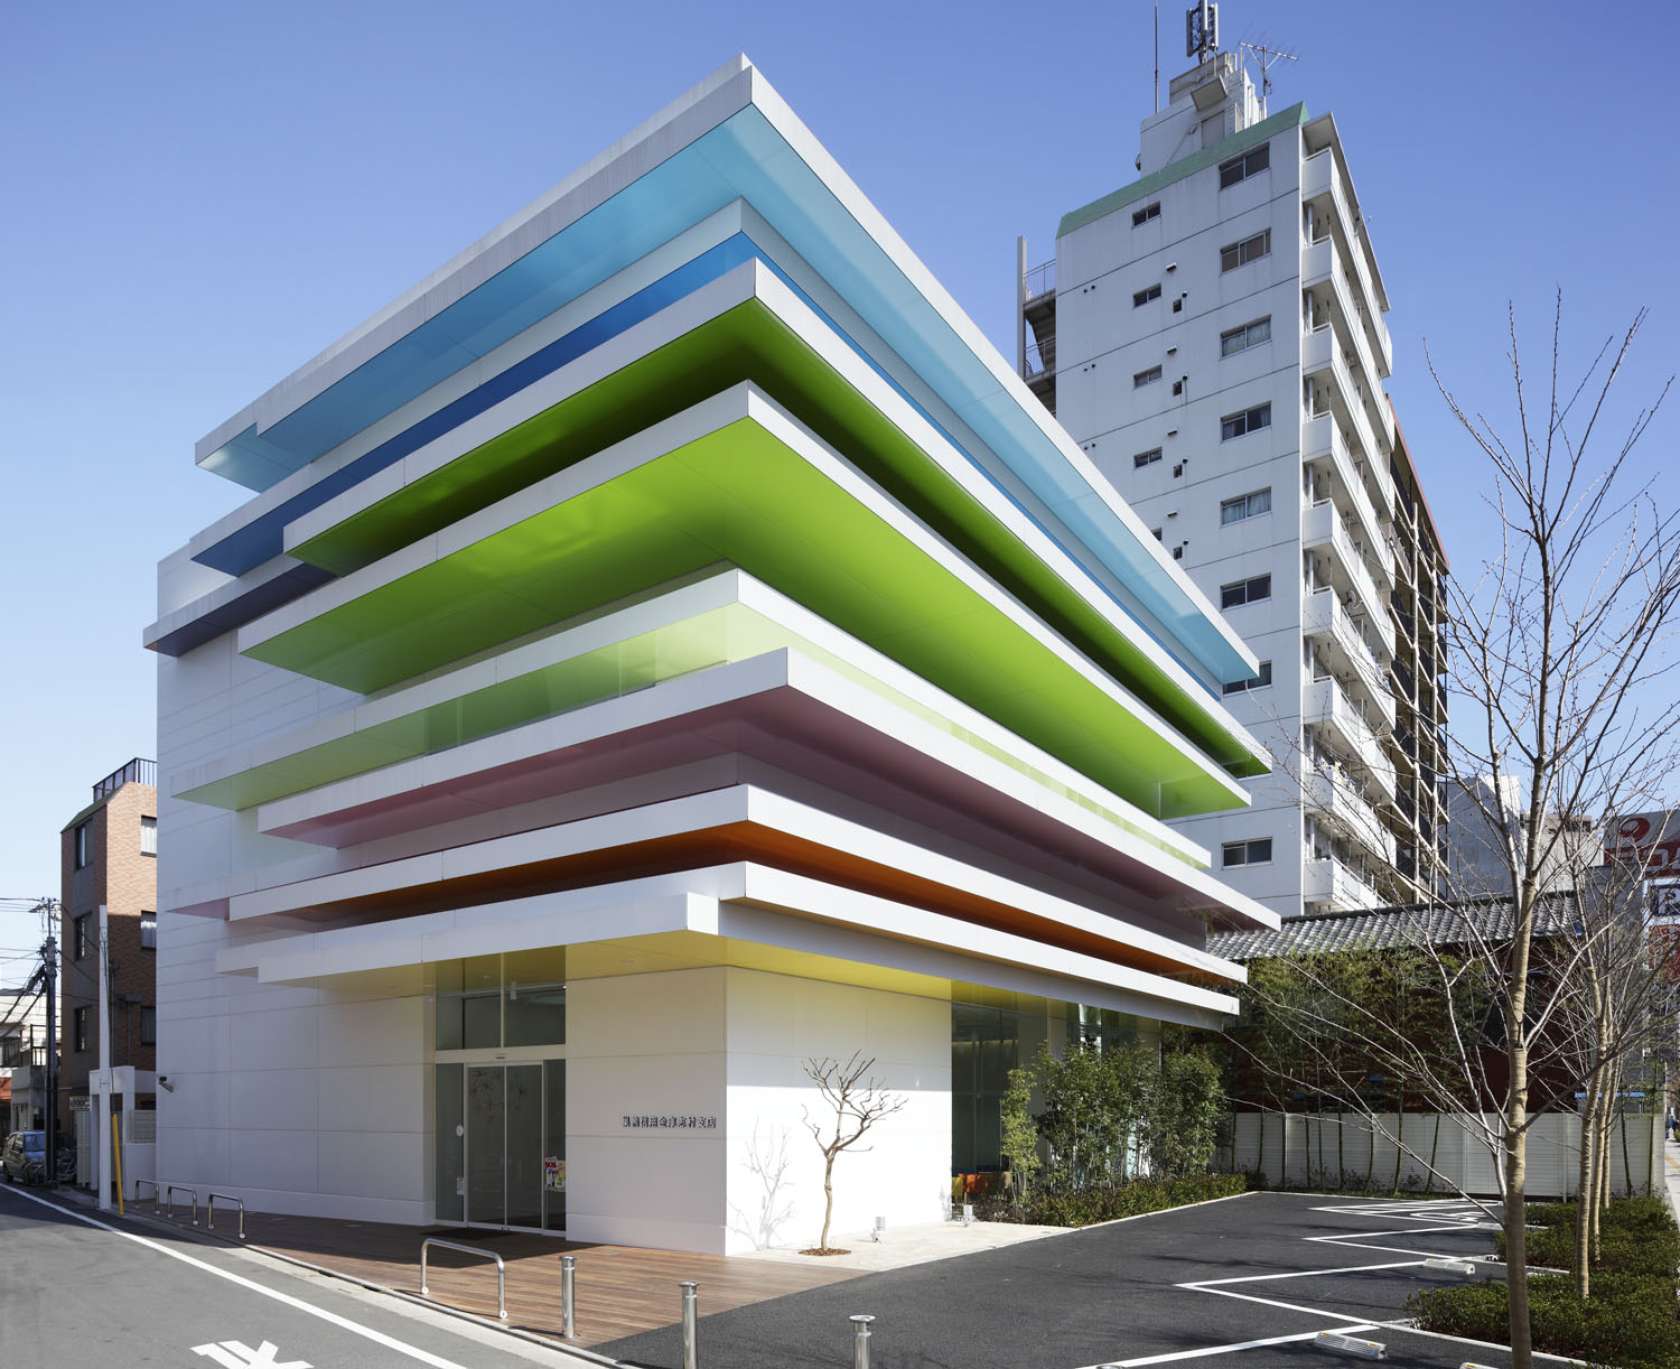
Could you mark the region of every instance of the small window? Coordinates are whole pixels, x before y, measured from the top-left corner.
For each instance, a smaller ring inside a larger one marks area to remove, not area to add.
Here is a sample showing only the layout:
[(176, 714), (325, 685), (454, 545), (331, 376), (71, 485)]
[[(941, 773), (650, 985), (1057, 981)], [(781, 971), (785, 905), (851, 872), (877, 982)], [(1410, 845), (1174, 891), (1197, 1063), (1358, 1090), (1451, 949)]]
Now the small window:
[(1220, 189), (1228, 188), (1269, 167), (1269, 143), (1263, 143), (1244, 154), (1220, 164)]
[(1162, 377), (1162, 369), (1160, 364), (1134, 374), (1134, 388), (1141, 388), (1150, 384), (1160, 381)]
[(1272, 661), (1266, 660), (1259, 663), (1258, 675), (1251, 679), (1222, 684), (1223, 695), (1229, 696), (1270, 687), (1272, 683)]
[(139, 1027), (140, 1045), (145, 1046), (156, 1046), (156, 1007), (141, 1006), (139, 1010)]
[(1221, 505), (1221, 525), (1227, 525), (1269, 512), (1271, 508), (1271, 492), (1270, 487), (1223, 501)]
[(76, 826), (73, 834), (74, 846), (74, 869), (81, 870), (88, 865), (90, 857), (91, 837), (90, 831), (92, 819)]
[(1230, 440), (1269, 426), (1271, 422), (1271, 405), (1267, 403), (1246, 409), (1221, 418), (1221, 441)]
[(1221, 608), (1226, 609), (1241, 606), (1271, 598), (1271, 578), (1268, 573), (1223, 585), (1221, 589)]
[(82, 914), (73, 920), (73, 944), (74, 960), (84, 960), (92, 950), (92, 914)]
[(1230, 356), (1270, 340), (1271, 335), (1270, 316), (1221, 333), (1221, 356)]
[(1270, 254), (1271, 232), (1267, 229), (1248, 238), (1221, 248), (1221, 271), (1228, 272)]
[(157, 818), (143, 816), (140, 821), (140, 851), (141, 855), (157, 856)]
[(1132, 213), (1132, 223), (1135, 228), (1159, 217), (1160, 213), (1160, 202), (1153, 202)]
[(72, 1050), (76, 1053), (86, 1053), (89, 1048), (88, 1014), (90, 1009), (86, 1006), (74, 1008), (72, 1015)]
[(155, 912), (142, 912), (140, 918), (140, 944), (142, 949), (155, 951), (157, 944), (157, 918)]
[(1155, 283), (1140, 291), (1134, 292), (1133, 299), (1134, 308), (1139, 307), (1160, 298), (1162, 291), (1159, 283)]
[(1163, 540), (1163, 529), (1158, 527), (1151, 530), (1153, 536), (1158, 542)]
[(1266, 838), (1224, 843), (1222, 849), (1222, 864), (1227, 868), (1249, 865), (1268, 863), (1272, 860), (1272, 839)]
[(1158, 447), (1134, 454), (1134, 468), (1140, 469), (1162, 461), (1163, 451)]

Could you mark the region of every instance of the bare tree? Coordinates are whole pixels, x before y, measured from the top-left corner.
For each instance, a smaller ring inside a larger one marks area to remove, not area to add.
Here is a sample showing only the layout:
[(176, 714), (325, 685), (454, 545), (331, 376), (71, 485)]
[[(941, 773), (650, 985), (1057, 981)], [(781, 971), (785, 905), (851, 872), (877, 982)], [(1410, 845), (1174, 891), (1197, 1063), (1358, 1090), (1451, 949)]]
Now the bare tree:
[[(1498, 1162), (1503, 1202), (1498, 1209), (1509, 1267), (1509, 1329), (1515, 1369), (1532, 1366), (1525, 1225), (1529, 1138), (1541, 1105), (1584, 1086), (1580, 1236), (1589, 1242), (1608, 1177), (1606, 1147), (1621, 1070), (1649, 1041), (1665, 989), (1650, 954), (1639, 871), (1611, 863), (1562, 891), (1548, 886), (1586, 834), (1604, 834), (1624, 814), (1667, 807), (1679, 772), (1680, 515), (1659, 503), (1657, 484), (1634, 476), (1629, 461), (1669, 388), (1606, 440), (1610, 395), (1645, 318), (1642, 310), (1620, 337), (1608, 340), (1574, 383), (1561, 378), (1562, 297), (1554, 308), (1550, 364), (1537, 399), (1521, 354), (1514, 312), (1507, 319), (1513, 405), (1502, 428), (1461, 402), (1430, 363), (1437, 385), (1488, 474), (1485, 501), (1497, 546), (1475, 572), (1446, 582), (1443, 632), (1453, 728), (1448, 741), (1452, 772), (1489, 781), (1466, 789), (1498, 847), (1499, 897), (1477, 903), (1445, 897), (1442, 906), (1396, 916), (1380, 949), (1410, 956), (1409, 992), (1422, 996), (1435, 1027), (1426, 1033), (1395, 1029), (1393, 994), (1372, 993), (1369, 977), (1346, 983), (1331, 957), (1306, 958), (1291, 968), (1294, 989), (1274, 995), (1268, 1030), (1295, 1046), (1287, 1067), (1297, 1088), (1333, 1098), (1385, 1130), (1365, 1092), (1373, 1070), (1403, 1081), (1412, 1099), (1456, 1117)], [(1578, 1243), (1580, 1287), (1585, 1290), (1590, 1247)], [(1392, 1141), (1406, 1145), (1397, 1117)]]
[(833, 1171), (836, 1158), (843, 1152), (859, 1148), (858, 1143), (879, 1122), (903, 1109), (908, 1101), (904, 1096), (888, 1092), (870, 1073), (876, 1065), (875, 1057), (862, 1058), (856, 1051), (843, 1063), (831, 1057), (809, 1058), (802, 1063), (805, 1073), (816, 1083), (826, 1106), (833, 1111), (832, 1134), (825, 1137), (826, 1119), (813, 1120), (806, 1110), (804, 1120), (824, 1158), (825, 1213), (819, 1243), (802, 1254), (826, 1255), (847, 1253), (828, 1247), (833, 1207)]

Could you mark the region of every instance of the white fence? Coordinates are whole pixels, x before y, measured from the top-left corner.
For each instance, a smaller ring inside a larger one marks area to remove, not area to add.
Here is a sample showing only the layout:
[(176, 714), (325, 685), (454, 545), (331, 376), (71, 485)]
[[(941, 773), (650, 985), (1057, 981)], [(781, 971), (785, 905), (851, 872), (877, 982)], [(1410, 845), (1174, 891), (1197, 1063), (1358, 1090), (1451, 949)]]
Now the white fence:
[[(1471, 1114), (1307, 1114), (1243, 1112), (1232, 1117), (1231, 1142), (1222, 1148), (1215, 1162), (1229, 1171), (1259, 1171), (1270, 1186), (1295, 1188), (1358, 1189), (1497, 1195), (1502, 1189), (1497, 1164)], [(1528, 1136), (1527, 1193), (1534, 1198), (1568, 1198), (1577, 1190), (1582, 1119), (1571, 1113), (1546, 1113), (1537, 1118)], [(1611, 1134), (1612, 1193), (1664, 1191), (1662, 1115), (1625, 1112), (1619, 1116)]]

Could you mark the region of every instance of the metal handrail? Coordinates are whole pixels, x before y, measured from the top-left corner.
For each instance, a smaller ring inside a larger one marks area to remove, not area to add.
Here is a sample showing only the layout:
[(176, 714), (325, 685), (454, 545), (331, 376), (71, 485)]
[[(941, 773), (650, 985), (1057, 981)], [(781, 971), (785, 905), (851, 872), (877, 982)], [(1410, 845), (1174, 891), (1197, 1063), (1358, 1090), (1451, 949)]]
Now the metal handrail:
[(134, 1200), (138, 1204), (141, 1200), (140, 1190), (142, 1186), (151, 1186), (154, 1190), (154, 1216), (157, 1212), (161, 1201), (161, 1189), (155, 1181), (139, 1178), (133, 1180)]
[(210, 1192), (207, 1197), (207, 1228), (214, 1231), (214, 1205), (218, 1199), (237, 1206), (239, 1217), (238, 1238), (242, 1241), (246, 1239), (245, 1230), (245, 1205), (242, 1199), (234, 1196)]
[(174, 1221), (174, 1206), (173, 1195), (177, 1190), (191, 1194), (192, 1202), (192, 1219), (191, 1224), (196, 1227), (198, 1223), (198, 1196), (195, 1188), (183, 1185), (170, 1184), (165, 1187), (166, 1201), (169, 1219)]
[(420, 1292), (423, 1297), (429, 1296), (428, 1275), (428, 1247), (435, 1246), (494, 1260), (498, 1271), (498, 1315), (501, 1320), (507, 1320), (505, 1293), (505, 1263), (500, 1255), (480, 1248), (435, 1237), (425, 1237), (421, 1245), (421, 1283)]

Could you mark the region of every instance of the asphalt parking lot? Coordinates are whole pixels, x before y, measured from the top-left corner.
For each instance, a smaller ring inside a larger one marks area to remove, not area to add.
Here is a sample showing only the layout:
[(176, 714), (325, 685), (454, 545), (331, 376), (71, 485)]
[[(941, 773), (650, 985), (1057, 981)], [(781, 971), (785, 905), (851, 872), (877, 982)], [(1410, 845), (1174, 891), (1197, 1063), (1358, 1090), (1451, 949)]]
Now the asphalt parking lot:
[[(1492, 1226), (1480, 1210), (1461, 1201), (1383, 1202), (1293, 1194), (1253, 1194), (980, 1253), (881, 1273), (701, 1318), (701, 1363), (732, 1369), (844, 1369), (852, 1363), (850, 1314), (873, 1314), (872, 1369), (1041, 1369), (1187, 1364), (1249, 1368), (1361, 1362), (1331, 1353), (1311, 1343), (1319, 1330), (1334, 1330), (1385, 1343), (1388, 1363), (1420, 1369), (1455, 1369), (1467, 1360), (1503, 1369), (1509, 1358), (1496, 1350), (1394, 1327), (1408, 1295), (1421, 1288), (1462, 1282), (1464, 1276), (1424, 1265), (1431, 1256), (1473, 1260), (1493, 1251)], [(680, 1363), (678, 1332), (674, 1327), (597, 1347), (628, 1365), (675, 1369)]]

